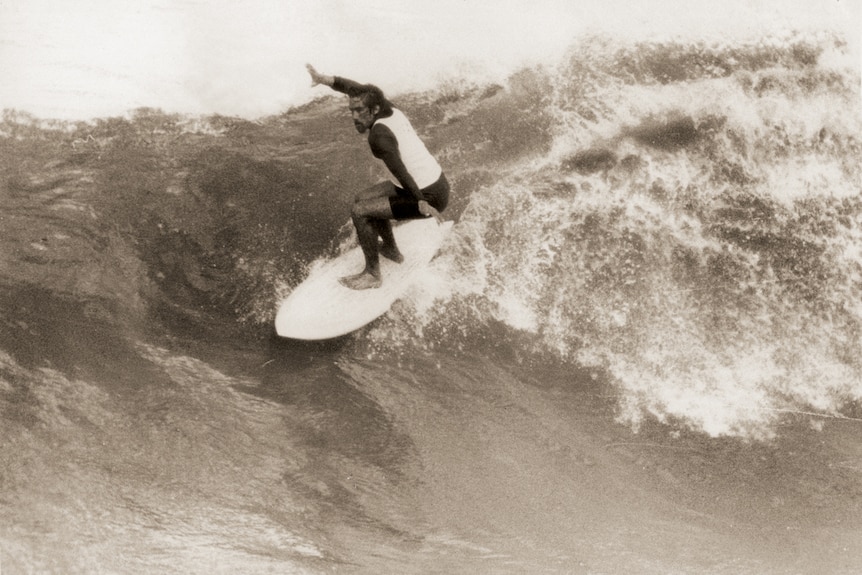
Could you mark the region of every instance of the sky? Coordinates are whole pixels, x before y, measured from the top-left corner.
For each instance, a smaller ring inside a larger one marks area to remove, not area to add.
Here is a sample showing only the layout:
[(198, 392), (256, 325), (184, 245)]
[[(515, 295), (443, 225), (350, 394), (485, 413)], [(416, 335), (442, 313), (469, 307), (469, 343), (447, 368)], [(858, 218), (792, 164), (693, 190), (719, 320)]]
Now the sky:
[(718, 40), (814, 27), (844, 31), (857, 55), (862, 29), (862, 0), (191, 0), (0, 0), (0, 109), (18, 109), (46, 119), (84, 120), (124, 114), (138, 107), (160, 108), (168, 113), (237, 115), (251, 119), (277, 113), (326, 93), (327, 87), (312, 88), (304, 63), (313, 63), (320, 72), (379, 84), (387, 93), (426, 89), (454, 77), (500, 80), (521, 65), (553, 64), (581, 33), (598, 32), (638, 39), (690, 36)]

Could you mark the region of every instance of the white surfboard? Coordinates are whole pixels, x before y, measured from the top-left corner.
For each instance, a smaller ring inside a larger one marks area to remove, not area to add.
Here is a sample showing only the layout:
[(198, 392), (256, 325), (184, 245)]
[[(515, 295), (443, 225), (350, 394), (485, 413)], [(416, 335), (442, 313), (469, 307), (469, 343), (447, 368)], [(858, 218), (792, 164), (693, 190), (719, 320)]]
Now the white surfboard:
[(364, 267), (364, 258), (358, 246), (312, 270), (310, 274), (280, 305), (275, 321), (276, 333), (281, 337), (303, 340), (323, 340), (345, 335), (369, 323), (387, 312), (395, 301), (416, 281), (418, 273), (432, 260), (452, 226), (451, 221), (438, 224), (435, 218), (407, 221), (393, 226), (395, 238), (404, 260), (400, 265), (381, 256), (382, 287), (363, 290), (354, 290), (341, 285), (339, 278), (360, 272)]

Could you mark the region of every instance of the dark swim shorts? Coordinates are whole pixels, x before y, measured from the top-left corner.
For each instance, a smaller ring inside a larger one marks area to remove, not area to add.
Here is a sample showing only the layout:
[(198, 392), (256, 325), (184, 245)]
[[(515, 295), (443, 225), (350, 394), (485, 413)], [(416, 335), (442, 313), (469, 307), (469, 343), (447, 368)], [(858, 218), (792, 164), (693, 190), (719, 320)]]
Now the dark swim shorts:
[[(397, 196), (390, 197), (389, 200), (394, 219), (399, 220), (418, 219), (422, 219), (426, 217), (419, 212), (418, 206), (418, 202), (410, 192), (396, 186)], [(440, 178), (433, 184), (421, 190), (425, 199), (429, 204), (441, 213), (447, 206), (449, 197), (449, 184), (444, 174), (441, 174)]]

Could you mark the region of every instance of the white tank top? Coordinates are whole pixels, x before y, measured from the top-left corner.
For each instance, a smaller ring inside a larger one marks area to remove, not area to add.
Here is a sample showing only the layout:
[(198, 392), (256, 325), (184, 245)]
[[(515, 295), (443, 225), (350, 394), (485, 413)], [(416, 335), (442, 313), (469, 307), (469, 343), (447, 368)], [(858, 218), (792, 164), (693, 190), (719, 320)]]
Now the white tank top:
[[(399, 110), (393, 108), (393, 114), (385, 118), (378, 118), (376, 122), (384, 125), (391, 130), (397, 140), (401, 158), (408, 172), (413, 178), (419, 188), (423, 189), (435, 183), (440, 177), (442, 173), (442, 168), (433, 156), (428, 151), (425, 145), (416, 133), (406, 116)], [(402, 186), (390, 171), (389, 176), (395, 185)]]

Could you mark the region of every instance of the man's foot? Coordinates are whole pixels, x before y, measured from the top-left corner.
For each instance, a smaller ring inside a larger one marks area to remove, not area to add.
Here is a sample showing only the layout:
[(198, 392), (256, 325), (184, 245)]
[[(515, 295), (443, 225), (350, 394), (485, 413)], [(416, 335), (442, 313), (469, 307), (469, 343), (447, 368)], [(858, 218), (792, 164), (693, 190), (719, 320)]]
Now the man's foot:
[(360, 290), (378, 288), (382, 285), (382, 279), (373, 275), (369, 272), (364, 271), (357, 275), (343, 277), (339, 281), (343, 286), (356, 290)]
[(356, 280), (367, 273), (366, 269), (358, 273), (347, 276), (339, 277), (339, 283), (346, 286), (348, 282), (351, 282)]
[(388, 259), (397, 263), (402, 263), (404, 260), (404, 258), (397, 246), (391, 246), (381, 245), (379, 248), (379, 254)]

